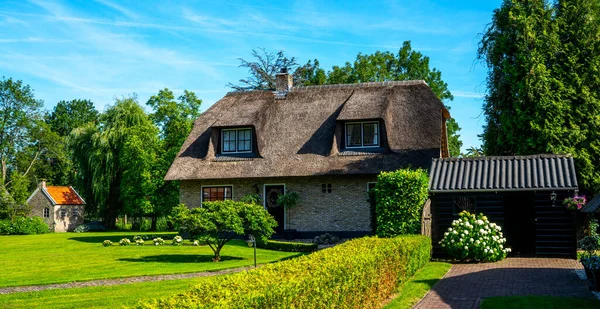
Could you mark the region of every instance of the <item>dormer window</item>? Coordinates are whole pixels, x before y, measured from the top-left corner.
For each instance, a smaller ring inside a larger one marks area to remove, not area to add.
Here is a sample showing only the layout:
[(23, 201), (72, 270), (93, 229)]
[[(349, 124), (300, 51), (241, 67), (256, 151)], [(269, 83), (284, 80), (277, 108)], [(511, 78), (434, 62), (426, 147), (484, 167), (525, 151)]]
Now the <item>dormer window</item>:
[(379, 139), (379, 122), (375, 121), (366, 121), (364, 122), (350, 122), (346, 123), (345, 129), (346, 133), (346, 148), (372, 147), (379, 147), (380, 144)]
[(246, 153), (252, 151), (252, 132), (251, 128), (237, 128), (235, 129), (223, 129), (221, 135), (222, 145), (222, 153)]

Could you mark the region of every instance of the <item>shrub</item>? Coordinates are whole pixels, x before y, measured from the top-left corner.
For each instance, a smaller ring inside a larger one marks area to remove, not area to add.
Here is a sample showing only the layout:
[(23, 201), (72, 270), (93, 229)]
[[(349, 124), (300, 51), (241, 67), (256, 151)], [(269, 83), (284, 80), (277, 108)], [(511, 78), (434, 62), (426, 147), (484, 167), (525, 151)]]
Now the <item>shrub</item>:
[(338, 246), (293, 259), (266, 265), (260, 268), (227, 276), (210, 277), (204, 280), (192, 290), (163, 300), (140, 303), (136, 308), (299, 308), (376, 308), (395, 291), (399, 283), (404, 282), (429, 261), (431, 243), (429, 238), (421, 236), (404, 236), (388, 239), (384, 238), (370, 237), (352, 240)]
[(315, 237), (315, 238), (312, 242), (318, 245), (330, 245), (338, 243), (340, 241), (339, 237), (336, 236), (328, 233), (326, 233)]
[(180, 236), (178, 235), (174, 237), (172, 241), (172, 245), (177, 246), (181, 246), (183, 243), (183, 238)]
[(106, 241), (103, 241), (102, 245), (105, 247), (113, 246), (111, 245), (113, 244), (112, 241), (108, 240), (104, 240)]
[(600, 237), (596, 236), (585, 236), (579, 241), (579, 245), (582, 250), (586, 251), (586, 256), (590, 257), (596, 253), (594, 252), (600, 249)]
[(199, 246), (200, 244), (201, 243), (197, 240), (193, 240), (192, 242), (192, 246)]
[(132, 243), (131, 242), (129, 239), (125, 238), (121, 239), (119, 242), (120, 246), (128, 246)]
[(318, 245), (314, 243), (289, 242), (269, 240), (264, 244), (257, 243), (257, 247), (270, 250), (282, 251), (291, 252), (312, 252), (318, 250)]
[(260, 195), (261, 194), (247, 194), (240, 199), (240, 203), (241, 202), (249, 204), (254, 204), (261, 205), (262, 203), (262, 199)]
[(463, 210), (459, 215), (459, 219), (453, 221), (452, 226), (444, 234), (444, 238), (438, 243), (447, 251), (449, 255), (456, 259), (465, 261), (467, 260), (489, 262), (498, 261), (505, 258), (510, 249), (504, 247), (506, 240), (503, 236), (500, 226), (489, 222), (486, 216), (482, 214), (475, 215)]
[(374, 189), (376, 221), (376, 235), (384, 237), (390, 237), (398, 235), (413, 234), (420, 234), (422, 210), (425, 202), (428, 196), (428, 176), (426, 171), (422, 169), (402, 169), (394, 172), (382, 172), (378, 177), (376, 185)]
[(155, 246), (160, 246), (164, 245), (164, 240), (160, 237), (158, 237), (153, 239), (153, 242)]
[(102, 224), (102, 223), (95, 221), (91, 221), (93, 222), (85, 223), (80, 225), (75, 228), (74, 232), (80, 233), (85, 232), (99, 232), (106, 231), (106, 229)]
[(0, 235), (24, 235), (43, 234), (49, 232), (49, 227), (41, 218), (37, 217), (29, 217), (17, 216), (12, 220), (8, 219), (0, 220)]

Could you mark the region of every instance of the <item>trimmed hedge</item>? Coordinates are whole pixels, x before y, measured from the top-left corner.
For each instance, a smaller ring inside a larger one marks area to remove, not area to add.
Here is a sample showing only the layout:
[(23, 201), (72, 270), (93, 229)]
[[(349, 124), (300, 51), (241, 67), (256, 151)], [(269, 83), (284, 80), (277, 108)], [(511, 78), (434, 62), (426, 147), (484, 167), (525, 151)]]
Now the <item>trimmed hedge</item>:
[(49, 227), (41, 218), (37, 217), (23, 217), (19, 216), (12, 220), (8, 219), (0, 220), (0, 235), (22, 235), (43, 234), (49, 232)]
[(312, 252), (318, 250), (318, 245), (314, 243), (289, 242), (273, 240), (268, 240), (266, 244), (262, 244), (259, 242), (257, 242), (257, 247), (265, 249), (280, 251), (291, 252)]
[(428, 197), (428, 188), (429, 178), (427, 172), (422, 169), (407, 169), (398, 170), (393, 172), (383, 172), (379, 174), (375, 188), (372, 191), (375, 198), (376, 230), (376, 234), (381, 237), (391, 237), (401, 235), (416, 234), (420, 234), (422, 212), (424, 204)]
[(142, 302), (135, 308), (328, 308), (379, 308), (382, 302), (392, 294), (400, 282), (404, 282), (429, 261), (431, 242), (429, 238), (422, 236), (403, 236), (394, 238), (367, 237), (353, 240), (337, 246), (293, 259), (266, 265), (260, 268), (227, 276), (207, 278), (190, 291), (160, 300)]

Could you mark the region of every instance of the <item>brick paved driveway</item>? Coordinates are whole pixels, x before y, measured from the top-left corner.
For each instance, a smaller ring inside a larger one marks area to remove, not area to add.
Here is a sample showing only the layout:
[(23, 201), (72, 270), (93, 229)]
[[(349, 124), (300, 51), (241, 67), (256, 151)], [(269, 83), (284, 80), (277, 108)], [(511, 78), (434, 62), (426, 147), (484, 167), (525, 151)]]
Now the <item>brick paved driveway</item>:
[(472, 264), (455, 264), (447, 275), (435, 285), (432, 289), (414, 308), (422, 309), (439, 308), (467, 309), (478, 308), (482, 298), (493, 296), (526, 295), (549, 295), (556, 296), (593, 297), (583, 282), (572, 270), (582, 269), (581, 264), (575, 260), (565, 259), (537, 258), (509, 258), (496, 263)]

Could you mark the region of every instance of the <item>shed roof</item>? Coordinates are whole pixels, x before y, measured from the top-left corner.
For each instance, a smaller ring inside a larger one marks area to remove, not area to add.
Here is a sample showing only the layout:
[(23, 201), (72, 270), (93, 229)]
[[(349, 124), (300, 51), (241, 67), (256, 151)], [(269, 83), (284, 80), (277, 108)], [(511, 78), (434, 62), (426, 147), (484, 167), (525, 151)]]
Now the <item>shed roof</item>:
[(434, 159), (430, 171), (430, 178), (429, 189), (431, 193), (446, 192), (508, 191), (541, 190), (576, 190), (578, 187), (573, 159), (570, 155), (532, 155), (528, 156), (509, 156), (462, 158), (446, 158)]
[(84, 205), (85, 203), (84, 201), (71, 186), (47, 186), (43, 188), (44, 193), (46, 193), (48, 197), (50, 197), (54, 205)]
[(582, 212), (589, 213), (600, 212), (600, 194), (597, 194), (589, 201), (587, 203), (580, 211)]
[[(217, 179), (329, 175), (364, 174), (377, 174), (382, 171), (389, 171), (404, 167), (428, 167), (433, 157), (439, 157), (442, 140), (442, 121), (450, 116), (443, 104), (424, 81), (395, 81), (391, 82), (295, 87), (277, 99), (273, 91), (230, 92), (201, 115), (195, 122), (193, 128), (165, 177), (166, 180)], [(386, 132), (386, 148), (378, 153), (346, 152), (336, 139), (341, 122), (360, 119), (380, 119)], [(252, 158), (241, 158), (219, 155), (217, 145), (219, 128), (247, 126), (254, 128), (256, 155)]]

